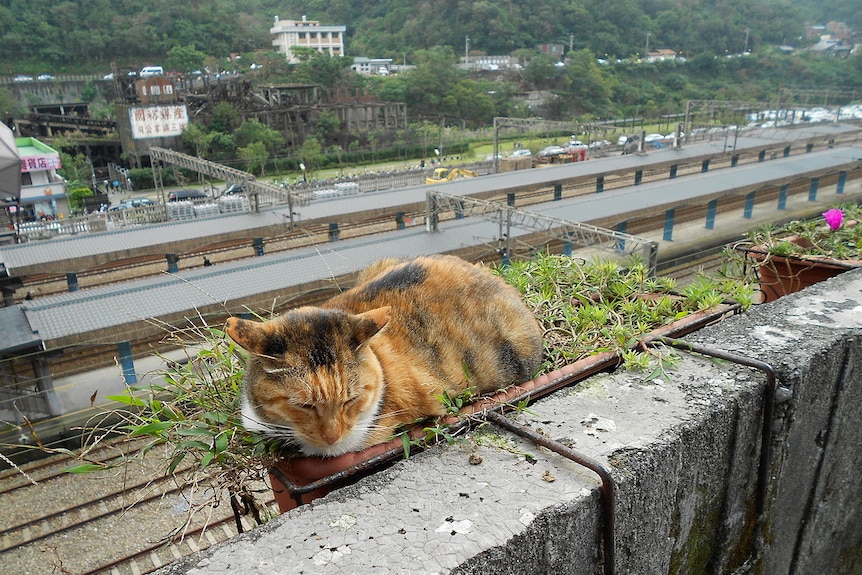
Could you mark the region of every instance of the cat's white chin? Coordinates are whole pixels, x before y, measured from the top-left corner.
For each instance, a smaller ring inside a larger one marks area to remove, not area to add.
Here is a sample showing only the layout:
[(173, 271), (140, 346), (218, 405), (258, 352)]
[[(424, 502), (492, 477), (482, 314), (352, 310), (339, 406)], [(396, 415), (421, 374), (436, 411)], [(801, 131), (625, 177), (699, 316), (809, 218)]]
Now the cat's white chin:
[(360, 432), (355, 429), (352, 432), (334, 444), (323, 448), (309, 443), (301, 439), (298, 441), (300, 445), (300, 449), (304, 455), (308, 456), (329, 457), (335, 457), (363, 449), (367, 432)]

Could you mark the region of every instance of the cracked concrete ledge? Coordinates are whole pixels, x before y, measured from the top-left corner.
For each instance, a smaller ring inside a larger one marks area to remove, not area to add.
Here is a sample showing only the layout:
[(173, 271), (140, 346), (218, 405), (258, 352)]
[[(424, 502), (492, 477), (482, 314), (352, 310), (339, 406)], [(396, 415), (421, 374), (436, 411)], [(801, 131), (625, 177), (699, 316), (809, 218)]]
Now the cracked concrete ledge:
[[(687, 341), (765, 361), (776, 369), (780, 385), (792, 393), (776, 410), (764, 521), (757, 527), (755, 510), (765, 376), (757, 370), (682, 352), (677, 366), (664, 377), (624, 372), (599, 375), (545, 398), (513, 418), (525, 425), (611, 467), (615, 483), (615, 574), (689, 573), (848, 574), (862, 572), (862, 521), (859, 514), (862, 429), (859, 425), (862, 306), (862, 271), (851, 272), (689, 335)], [(282, 516), (253, 531), (161, 569), (159, 575), (310, 573), (344, 574), (389, 573), (515, 574), (564, 573), (591, 575), (601, 572), (601, 518), (599, 480), (591, 471), (488, 423), (454, 446), (438, 446)]]

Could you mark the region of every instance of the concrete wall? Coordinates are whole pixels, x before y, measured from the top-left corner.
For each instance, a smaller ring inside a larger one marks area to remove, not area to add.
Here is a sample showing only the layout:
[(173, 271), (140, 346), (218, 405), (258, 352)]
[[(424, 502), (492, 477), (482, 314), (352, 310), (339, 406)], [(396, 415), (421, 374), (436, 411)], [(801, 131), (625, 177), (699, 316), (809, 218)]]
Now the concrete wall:
[[(612, 471), (616, 492), (614, 572), (618, 574), (862, 574), (862, 481), (862, 443), (860, 373), (862, 366), (862, 273), (852, 272), (689, 335), (687, 341), (765, 361), (777, 371), (781, 401), (776, 405), (763, 522), (757, 522), (757, 492), (765, 376), (758, 370), (681, 351), (678, 366), (664, 375), (623, 372), (601, 374), (535, 403), (529, 411), (512, 416), (520, 423), (601, 462)], [(601, 572), (601, 515), (598, 477), (570, 461), (488, 423), (456, 445), (437, 447), (280, 517), (261, 528), (161, 570), (159, 574), (382, 573), (528, 574), (565, 573), (591, 575)]]

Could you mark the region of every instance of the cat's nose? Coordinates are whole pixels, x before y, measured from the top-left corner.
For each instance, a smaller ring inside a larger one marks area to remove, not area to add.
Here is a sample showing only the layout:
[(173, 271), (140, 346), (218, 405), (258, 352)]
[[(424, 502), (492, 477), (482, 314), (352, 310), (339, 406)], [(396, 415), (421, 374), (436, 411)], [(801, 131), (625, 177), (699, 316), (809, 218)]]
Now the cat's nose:
[(325, 429), (324, 429), (321, 435), (323, 439), (328, 445), (332, 445), (338, 442), (342, 437), (342, 431), (340, 425), (330, 425)]

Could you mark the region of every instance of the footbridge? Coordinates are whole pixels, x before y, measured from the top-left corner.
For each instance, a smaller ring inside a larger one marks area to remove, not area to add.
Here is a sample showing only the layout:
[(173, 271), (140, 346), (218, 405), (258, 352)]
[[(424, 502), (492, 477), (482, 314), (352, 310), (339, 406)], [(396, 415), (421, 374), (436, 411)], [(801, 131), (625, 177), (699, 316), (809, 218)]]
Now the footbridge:
[(437, 231), (443, 214), (452, 213), (456, 219), (472, 216), (490, 220), (498, 223), (498, 236), (503, 246), (501, 250), (504, 257), (512, 253), (513, 227), (521, 227), (541, 233), (543, 238), (562, 242), (564, 253), (570, 253), (573, 245), (582, 248), (594, 248), (620, 255), (634, 254), (640, 251), (651, 275), (655, 274), (658, 258), (658, 242), (586, 223), (568, 220), (482, 199), (436, 191), (430, 191), (426, 205), (426, 219), (430, 231)]
[(193, 171), (206, 176), (232, 184), (242, 185), (251, 203), (251, 211), (258, 212), (261, 205), (288, 205), (290, 229), (294, 228), (294, 205), (300, 205), (304, 202), (297, 195), (290, 191), (274, 185), (256, 180), (255, 175), (228, 166), (165, 148), (151, 147), (150, 154), (154, 169), (154, 178), (156, 187), (164, 201), (164, 192), (162, 172), (166, 164)]

